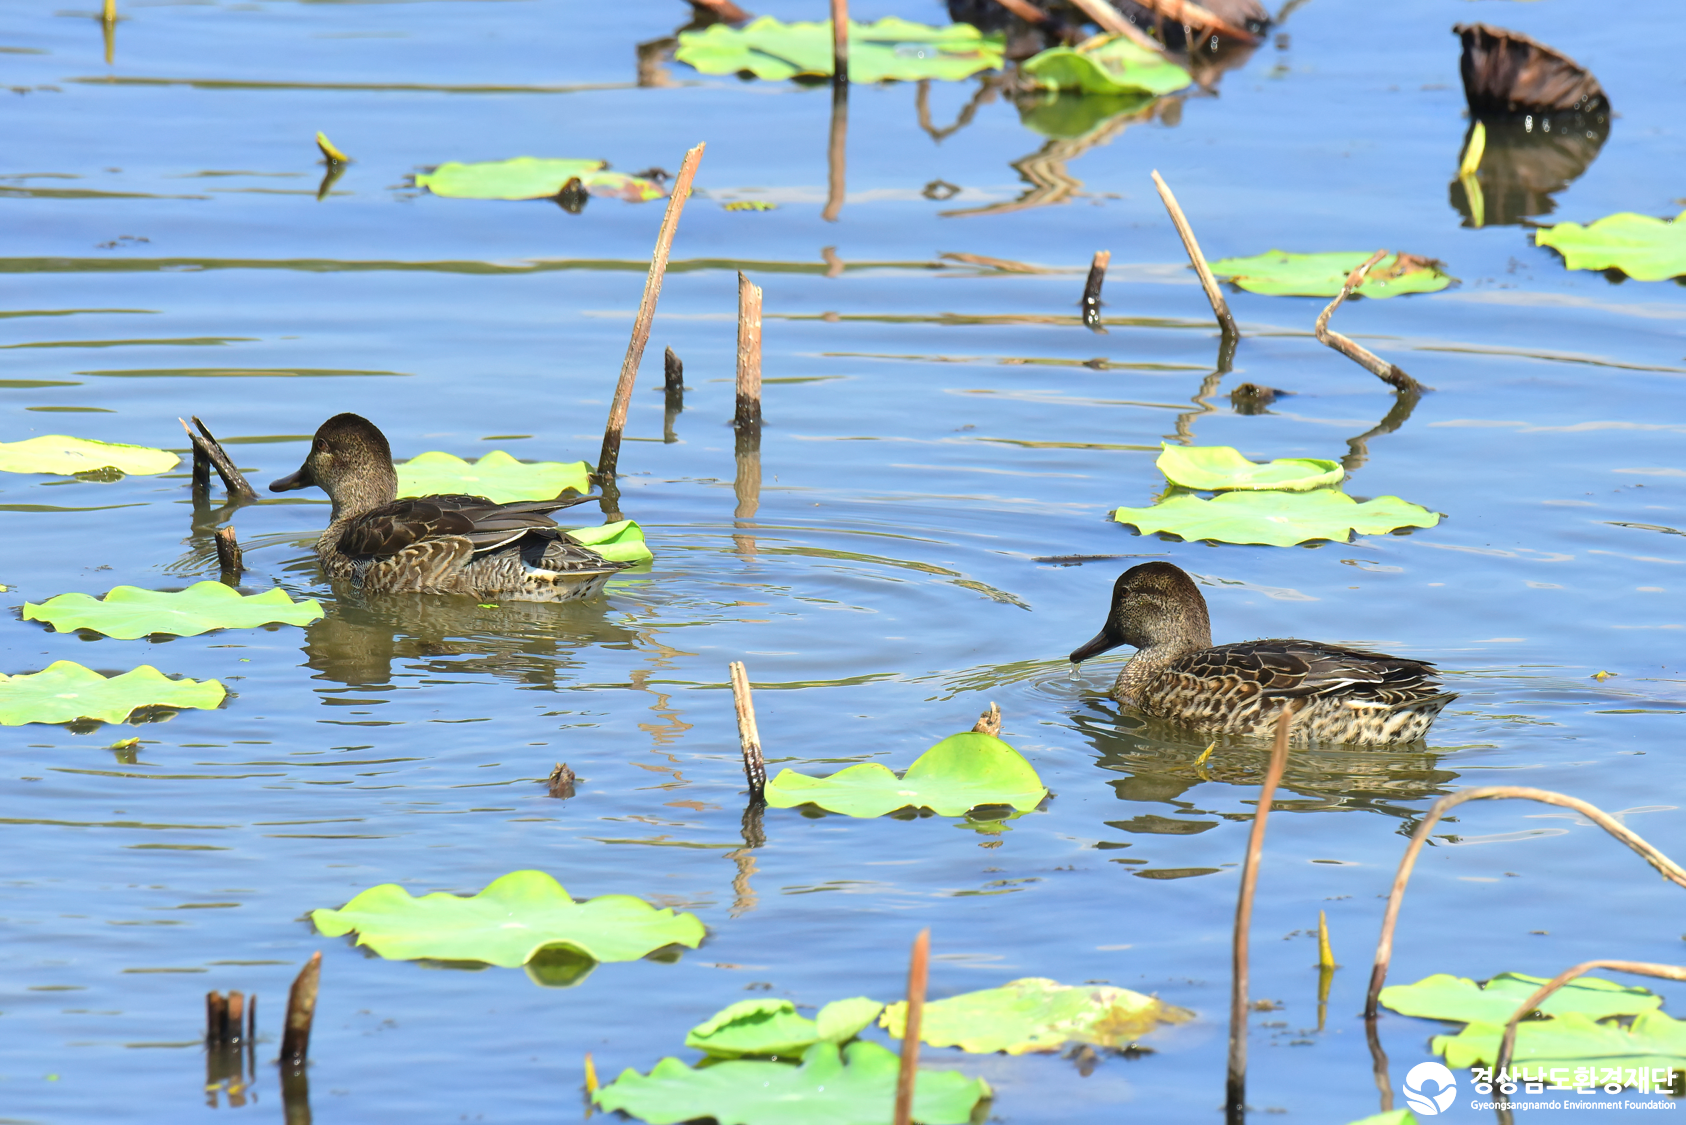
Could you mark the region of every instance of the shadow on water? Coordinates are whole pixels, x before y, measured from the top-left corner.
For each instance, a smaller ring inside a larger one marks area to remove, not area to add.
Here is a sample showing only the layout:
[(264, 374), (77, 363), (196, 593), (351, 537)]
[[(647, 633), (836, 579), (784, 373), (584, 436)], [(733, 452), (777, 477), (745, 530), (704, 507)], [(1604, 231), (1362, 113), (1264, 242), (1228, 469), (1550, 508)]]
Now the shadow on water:
[(1552, 214), (1556, 208), (1553, 196), (1564, 190), (1589, 169), (1607, 139), (1610, 127), (1608, 116), (1565, 113), (1550, 115), (1513, 115), (1480, 119), (1467, 129), (1460, 152), (1467, 152), (1476, 123), (1484, 125), (1485, 145), (1474, 177), (1453, 178), (1448, 188), (1450, 205), (1463, 217), (1463, 227), (1517, 225), (1527, 218)]

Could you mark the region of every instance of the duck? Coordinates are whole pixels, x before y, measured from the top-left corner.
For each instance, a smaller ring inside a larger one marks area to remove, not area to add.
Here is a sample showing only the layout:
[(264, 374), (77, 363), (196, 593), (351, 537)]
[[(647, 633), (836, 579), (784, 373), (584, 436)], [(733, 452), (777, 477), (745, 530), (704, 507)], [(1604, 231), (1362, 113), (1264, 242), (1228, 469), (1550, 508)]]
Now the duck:
[(1432, 663), (1301, 639), (1267, 639), (1213, 646), (1206, 602), (1192, 577), (1170, 562), (1154, 561), (1130, 567), (1116, 581), (1106, 623), (1099, 634), (1069, 655), (1073, 665), (1125, 644), (1138, 650), (1119, 674), (1110, 694), (1125, 705), (1201, 732), (1269, 737), (1284, 706), (1294, 709), (1290, 739), (1294, 744), (1333, 743), (1378, 746), (1415, 742), (1425, 737), (1436, 717), (1457, 695), (1442, 690)]
[(325, 576), (365, 594), (413, 593), (461, 594), (514, 601), (566, 602), (588, 598), (601, 592), (611, 574), (635, 564), (609, 560), (570, 538), (549, 514), (586, 501), (587, 495), (500, 504), (474, 495), (437, 495), (397, 499), (398, 483), (387, 438), (372, 422), (352, 412), (331, 416), (314, 434), (311, 449), (299, 470), (268, 485), (273, 493), (320, 487), (333, 503), (330, 521), (315, 545)]

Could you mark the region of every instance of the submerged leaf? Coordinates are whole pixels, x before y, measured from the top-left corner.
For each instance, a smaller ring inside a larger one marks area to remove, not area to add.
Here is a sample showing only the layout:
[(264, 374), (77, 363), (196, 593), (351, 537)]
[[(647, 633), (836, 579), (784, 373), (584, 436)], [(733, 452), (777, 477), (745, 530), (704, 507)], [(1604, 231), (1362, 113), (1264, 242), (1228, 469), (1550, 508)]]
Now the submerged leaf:
[[(1384, 987), (1379, 996), (1380, 1003), (1401, 1014), (1433, 1019), (1504, 1024), (1519, 1005), (1547, 979), (1514, 973), (1501, 973), (1483, 986), (1470, 979), (1437, 973), (1413, 984)], [(1553, 1017), (1575, 1011), (1595, 1020), (1615, 1016), (1634, 1015), (1660, 1007), (1662, 998), (1648, 990), (1594, 977), (1578, 977), (1545, 999), (1538, 1010)]]
[(642, 529), (635, 521), (621, 520), (609, 524), (568, 529), (568, 536), (605, 558), (613, 561), (636, 562), (652, 558), (653, 554), (646, 542)]
[[(1606, 1068), (1622, 1068), (1628, 1077), (1640, 1068), (1686, 1069), (1686, 1022), (1677, 1021), (1657, 1010), (1640, 1013), (1626, 1029), (1613, 1022), (1601, 1023), (1581, 1013), (1572, 1012), (1546, 1020), (1524, 1020), (1518, 1024), (1512, 1066), (1597, 1066), (1601, 1081)], [(1447, 1066), (1458, 1069), (1495, 1061), (1503, 1035), (1503, 1023), (1472, 1022), (1456, 1036), (1434, 1036), (1431, 1050), (1445, 1055)]]
[[(1363, 251), (1302, 254), (1272, 250), (1252, 257), (1226, 258), (1211, 263), (1211, 272), (1246, 291), (1266, 295), (1279, 295), (1332, 297), (1340, 293), (1347, 275), (1371, 256)], [(1410, 254), (1395, 254), (1382, 259), (1368, 273), (1355, 293), (1374, 298), (1443, 290), (1454, 280), (1443, 272), (1440, 262)]]
[(1151, 508), (1118, 508), (1113, 515), (1118, 522), (1133, 525), (1142, 533), (1171, 532), (1189, 541), (1210, 540), (1240, 544), (1288, 546), (1315, 539), (1347, 541), (1354, 530), (1360, 534), (1383, 534), (1402, 527), (1434, 527), (1440, 515), (1394, 496), (1381, 496), (1360, 504), (1335, 487), (1303, 492), (1224, 492), (1207, 501), (1187, 492), (1175, 493)]
[(110, 678), (74, 662), (60, 660), (37, 674), (0, 676), (0, 725), (14, 726), (29, 723), (62, 723), (85, 718), (114, 723), (122, 722), (138, 709), (157, 706), (179, 709), (215, 709), (227, 695), (220, 681), (171, 680), (149, 664)]
[[(594, 1092), (592, 1101), (606, 1111), (621, 1110), (655, 1125), (668, 1125), (712, 1116), (719, 1125), (891, 1125), (899, 1063), (897, 1056), (874, 1042), (856, 1041), (841, 1050), (833, 1043), (817, 1042), (804, 1053), (800, 1067), (776, 1062), (733, 1060), (694, 1070), (675, 1058), (662, 1058), (647, 1076), (627, 1068), (613, 1083)], [(920, 1070), (915, 1086), (911, 1118), (925, 1125), (966, 1125), (977, 1103), (991, 1095), (987, 1083), (953, 1071)]]
[(828, 1004), (811, 1020), (798, 1014), (792, 1001), (772, 998), (751, 999), (733, 1003), (687, 1033), (685, 1045), (720, 1057), (733, 1058), (747, 1055), (797, 1057), (816, 1041), (840, 1044), (854, 1037), (877, 1017), (884, 1005), (861, 996)]
[[(860, 83), (921, 79), (962, 80), (978, 72), (1003, 66), (1003, 37), (985, 35), (966, 23), (935, 27), (888, 16), (870, 25), (849, 21), (849, 80)], [(763, 79), (783, 80), (801, 75), (830, 76), (834, 65), (831, 22), (783, 22), (768, 16), (738, 27), (719, 22), (700, 32), (680, 32), (674, 58), (705, 74), (728, 75), (748, 71)]]
[[(1045, 978), (1024, 978), (995, 989), (979, 990), (926, 1004), (921, 1029), (921, 1041), (936, 1047), (957, 1046), (972, 1053), (1005, 1052), (1012, 1055), (1057, 1050), (1070, 1041), (1105, 1047), (1125, 1047), (1163, 1023), (1182, 1023), (1194, 1018), (1193, 1013), (1131, 990), (1108, 986), (1066, 986)], [(878, 1021), (894, 1038), (905, 1035), (906, 1004), (903, 1000), (887, 1007)]]
[(1329, 484), (1337, 484), (1344, 478), (1344, 470), (1338, 462), (1319, 459), (1277, 459), (1264, 464), (1252, 462), (1231, 446), (1185, 447), (1162, 443), (1162, 452), (1155, 465), (1174, 485), (1202, 491), (1245, 490), (1269, 490), (1302, 491)]
[(398, 475), (398, 497), (465, 494), (482, 496), (497, 503), (555, 498), (569, 488), (583, 494), (591, 489), (586, 462), (521, 462), (503, 450), (493, 450), (474, 463), (444, 452), (426, 452), (410, 460), (395, 465)]
[(567, 945), (600, 962), (631, 961), (672, 943), (697, 948), (705, 929), (695, 915), (652, 907), (640, 899), (625, 895), (606, 895), (576, 903), (550, 875), (533, 869), (503, 875), (471, 898), (438, 891), (415, 899), (397, 884), (382, 884), (359, 894), (339, 910), (317, 909), (310, 915), (319, 931), (330, 938), (358, 930), (358, 942), (385, 958), (483, 961), (505, 967), (521, 966), (546, 946)]
[(1156, 95), (1169, 93), (1189, 85), (1192, 81), (1186, 70), (1169, 62), (1161, 55), (1135, 44), (1120, 35), (1109, 38), (1097, 38), (1074, 48), (1058, 47), (1043, 51), (1022, 63), (1020, 69), (1042, 87), (1101, 95), (1140, 92)]
[(1680, 218), (1665, 220), (1629, 212), (1607, 216), (1585, 226), (1570, 221), (1535, 231), (1535, 244), (1556, 249), (1562, 254), (1568, 269), (1602, 270), (1615, 267), (1636, 280), (1664, 280), (1686, 274), (1686, 225)]
[(918, 757), (901, 778), (879, 763), (861, 763), (824, 778), (810, 777), (785, 768), (766, 786), (765, 795), (771, 807), (788, 808), (810, 803), (830, 811), (861, 818), (877, 817), (904, 808), (929, 808), (940, 816), (960, 816), (981, 805), (1009, 805), (1022, 813), (1035, 808), (1048, 793), (1032, 765), (1011, 746), (992, 736), (974, 731), (950, 736)]
[(135, 445), (109, 443), (60, 435), (44, 435), (22, 441), (0, 444), (0, 471), (37, 474), (70, 475), (110, 468), (132, 475), (156, 475), (175, 467), (181, 461), (177, 454), (164, 450)]
[(415, 177), (416, 186), (427, 188), (434, 195), (452, 198), (519, 200), (554, 198), (571, 180), (577, 178), (589, 194), (639, 202), (665, 198), (666, 192), (656, 181), (606, 170), (606, 163), (596, 160), (520, 157), (508, 160), (470, 163), (448, 162)]
[(22, 618), (47, 622), (60, 632), (89, 629), (117, 639), (135, 639), (157, 633), (188, 637), (223, 628), (251, 628), (274, 622), (301, 626), (324, 616), (320, 603), (308, 599), (294, 602), (280, 586), (258, 595), (243, 596), (236, 590), (218, 581), (203, 581), (179, 592), (153, 591), (131, 586), (117, 586), (101, 599), (82, 593), (65, 593), (39, 604), (25, 603)]

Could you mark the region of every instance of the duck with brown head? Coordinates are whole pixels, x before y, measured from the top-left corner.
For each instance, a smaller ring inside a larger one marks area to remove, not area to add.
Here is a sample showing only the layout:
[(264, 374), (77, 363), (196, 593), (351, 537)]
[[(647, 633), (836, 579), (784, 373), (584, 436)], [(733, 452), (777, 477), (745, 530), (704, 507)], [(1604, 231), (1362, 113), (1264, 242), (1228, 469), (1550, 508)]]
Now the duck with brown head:
[(1401, 744), (1423, 739), (1438, 713), (1456, 696), (1442, 691), (1432, 664), (1367, 651), (1296, 639), (1271, 639), (1212, 646), (1207, 604), (1193, 580), (1175, 565), (1155, 561), (1132, 567), (1117, 580), (1105, 625), (1097, 636), (1070, 654), (1073, 664), (1126, 644), (1139, 650), (1117, 677), (1112, 693), (1120, 702), (1200, 731), (1269, 736), (1284, 704), (1297, 708), (1292, 737), (1296, 743)]
[(342, 413), (327, 420), (313, 437), (311, 449), (299, 470), (269, 485), (276, 492), (320, 486), (333, 503), (330, 522), (315, 546), (327, 577), (367, 593), (452, 593), (526, 601), (570, 601), (600, 593), (610, 575), (633, 564), (607, 560), (569, 538), (548, 514), (588, 500), (586, 496), (498, 504), (477, 495), (442, 495), (397, 499), (398, 483), (387, 439), (370, 421), (356, 414)]

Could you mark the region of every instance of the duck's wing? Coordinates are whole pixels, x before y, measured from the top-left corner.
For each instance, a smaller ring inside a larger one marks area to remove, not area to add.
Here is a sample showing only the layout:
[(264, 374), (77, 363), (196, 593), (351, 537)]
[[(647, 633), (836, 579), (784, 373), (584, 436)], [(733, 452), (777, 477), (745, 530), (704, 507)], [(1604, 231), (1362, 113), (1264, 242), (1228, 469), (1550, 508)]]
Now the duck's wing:
[(398, 500), (360, 515), (349, 523), (339, 540), (339, 549), (347, 555), (378, 558), (395, 555), (424, 540), (452, 537), (466, 538), (474, 555), (490, 551), (535, 532), (556, 534), (557, 526), (548, 513), (586, 501), (586, 496), (496, 504), (480, 496), (441, 495)]
[(1388, 705), (1410, 703), (1442, 693), (1433, 664), (1368, 651), (1294, 639), (1268, 639), (1213, 647), (1183, 657), (1167, 668), (1168, 673), (1192, 676), (1208, 682), (1227, 680), (1249, 695), (1257, 693), (1266, 698), (1286, 699), (1341, 695)]

